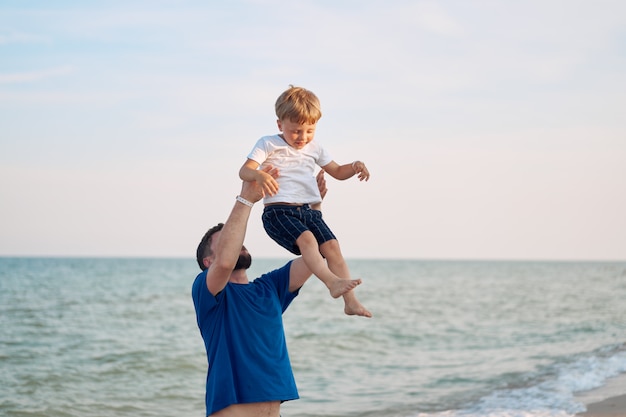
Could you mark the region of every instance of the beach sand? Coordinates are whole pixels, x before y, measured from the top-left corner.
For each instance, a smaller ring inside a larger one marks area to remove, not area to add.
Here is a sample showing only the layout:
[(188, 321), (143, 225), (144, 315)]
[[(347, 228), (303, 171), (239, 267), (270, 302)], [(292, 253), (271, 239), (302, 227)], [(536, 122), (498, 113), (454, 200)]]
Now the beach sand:
[(582, 417), (626, 417), (626, 394), (616, 397), (612, 397), (602, 401), (590, 404), (587, 407), (587, 412), (576, 415)]
[(626, 417), (626, 374), (621, 374), (620, 376), (610, 379), (604, 386), (594, 390), (580, 394), (578, 398), (582, 403), (586, 404), (587, 411), (576, 416), (583, 417)]

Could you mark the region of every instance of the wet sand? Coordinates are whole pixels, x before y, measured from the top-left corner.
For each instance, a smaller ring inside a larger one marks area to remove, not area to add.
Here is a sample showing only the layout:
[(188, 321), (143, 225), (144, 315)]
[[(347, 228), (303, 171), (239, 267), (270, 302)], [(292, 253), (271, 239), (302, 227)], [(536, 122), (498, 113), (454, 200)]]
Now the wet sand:
[(607, 380), (605, 385), (596, 389), (579, 394), (578, 399), (584, 404), (586, 404), (587, 412), (576, 415), (579, 417), (626, 417), (626, 373)]
[(626, 394), (609, 398), (602, 401), (590, 404), (587, 407), (587, 411), (583, 413), (577, 414), (577, 416), (584, 417), (626, 417)]

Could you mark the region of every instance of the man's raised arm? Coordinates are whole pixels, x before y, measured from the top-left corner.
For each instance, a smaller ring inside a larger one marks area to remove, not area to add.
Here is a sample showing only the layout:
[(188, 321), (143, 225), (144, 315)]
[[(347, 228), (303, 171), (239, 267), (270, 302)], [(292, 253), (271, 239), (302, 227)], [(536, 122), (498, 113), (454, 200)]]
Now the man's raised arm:
[[(243, 181), (240, 195), (240, 199), (236, 200), (235, 204), (223, 228), (215, 245), (215, 257), (211, 263), (207, 274), (206, 283), (210, 292), (215, 295), (222, 291), (228, 282), (241, 252), (243, 245), (248, 221), (252, 207), (245, 203), (254, 203), (260, 200), (263, 196), (263, 192), (260, 186), (255, 182), (249, 182)], [(272, 173), (271, 167), (266, 167), (267, 172)]]

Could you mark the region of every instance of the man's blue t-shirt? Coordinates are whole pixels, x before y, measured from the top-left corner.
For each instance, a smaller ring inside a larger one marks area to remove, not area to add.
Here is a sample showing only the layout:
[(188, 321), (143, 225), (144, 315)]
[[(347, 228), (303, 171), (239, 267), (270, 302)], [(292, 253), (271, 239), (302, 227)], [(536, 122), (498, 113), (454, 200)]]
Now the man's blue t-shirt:
[(208, 369), (206, 385), (206, 398), (207, 416), (233, 404), (272, 401), (285, 401), (299, 398), (288, 355), (282, 320), (282, 314), (299, 292), (288, 292), (291, 261), (281, 268), (263, 275), (248, 284), (229, 284), (215, 297), (208, 290), (206, 283), (207, 270), (197, 275), (192, 288), (192, 296), (196, 311), (198, 325), (205, 344), (208, 361)]

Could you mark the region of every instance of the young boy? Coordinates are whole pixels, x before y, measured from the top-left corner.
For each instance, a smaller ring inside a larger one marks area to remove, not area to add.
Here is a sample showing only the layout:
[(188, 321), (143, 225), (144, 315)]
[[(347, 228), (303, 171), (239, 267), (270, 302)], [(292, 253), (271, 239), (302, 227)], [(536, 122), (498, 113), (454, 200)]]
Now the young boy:
[[(345, 305), (344, 312), (349, 315), (372, 317), (371, 313), (359, 302), (352, 290), (361, 283), (360, 279), (351, 280), (349, 270), (341, 252), (337, 239), (322, 218), (320, 208), (321, 198), (314, 173), (316, 164), (337, 180), (345, 180), (357, 174), (360, 181), (367, 181), (370, 175), (364, 163), (358, 160), (344, 165), (337, 164), (318, 143), (313, 141), (317, 122), (322, 115), (318, 98), (311, 92), (303, 88), (291, 86), (277, 98), (275, 106), (278, 128), (281, 134), (262, 137), (258, 141), (240, 170), (240, 178), (245, 181), (256, 181), (263, 189), (265, 206), (262, 218), (265, 230), (272, 239), (291, 252), (302, 256), (306, 265), (327, 287), (334, 298), (343, 296)], [(278, 168), (278, 179), (259, 169), (263, 165)]]

